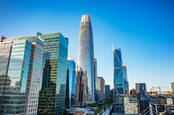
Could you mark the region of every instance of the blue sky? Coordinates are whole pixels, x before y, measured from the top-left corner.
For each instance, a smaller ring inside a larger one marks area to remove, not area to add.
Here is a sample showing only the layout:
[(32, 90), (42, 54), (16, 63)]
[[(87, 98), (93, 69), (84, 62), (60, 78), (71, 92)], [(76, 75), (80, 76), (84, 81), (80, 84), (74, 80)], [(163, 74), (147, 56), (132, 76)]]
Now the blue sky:
[(1, 7), (0, 10), (0, 35), (9, 37), (22, 36), (29, 36), (36, 35), (37, 32), (48, 33), (61, 32), (65, 36), (69, 38), (69, 56), (75, 57), (77, 60), (77, 54), (78, 38), (81, 16), (84, 14), (88, 14), (91, 16), (93, 29), (94, 43), (94, 54), (98, 62), (98, 76), (101, 76), (105, 78), (107, 84), (113, 85), (113, 74), (112, 45), (116, 48), (121, 48), (122, 52), (123, 62), (128, 68), (128, 77), (130, 88), (134, 88), (136, 82), (144, 82), (147, 84), (147, 88), (154, 86), (161, 86), (163, 90), (171, 90), (171, 82), (174, 81), (174, 14), (174, 0), (116, 0), (85, 0), (81, 1), (75, 0), (14, 0), (0, 0)]

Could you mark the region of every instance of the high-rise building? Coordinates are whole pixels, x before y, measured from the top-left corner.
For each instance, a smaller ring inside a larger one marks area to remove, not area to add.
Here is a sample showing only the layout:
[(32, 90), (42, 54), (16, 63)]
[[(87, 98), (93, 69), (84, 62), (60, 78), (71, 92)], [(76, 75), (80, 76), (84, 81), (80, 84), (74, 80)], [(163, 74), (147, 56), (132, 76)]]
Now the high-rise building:
[(97, 59), (95, 57), (94, 62), (94, 82), (95, 96), (95, 101), (97, 101)]
[(116, 95), (115, 97), (115, 93), (113, 98), (114, 104), (114, 112), (118, 114), (118, 113), (122, 115), (123, 113), (124, 115), (124, 96), (126, 95), (122, 94), (116, 94)]
[(144, 96), (140, 99), (142, 100), (139, 100), (139, 111), (141, 114), (144, 110), (145, 112), (149, 106), (150, 98), (152, 98), (148, 96)]
[(124, 94), (124, 82), (122, 68), (122, 62), (121, 51), (122, 50), (113, 48), (113, 60), (114, 66), (113, 64), (114, 68), (114, 89), (116, 94)]
[(171, 85), (173, 93), (174, 95), (174, 82), (172, 82)]
[(101, 100), (105, 99), (105, 81), (103, 77), (97, 77), (97, 92), (98, 96), (96, 97), (98, 97), (98, 101), (103, 101)]
[(43, 78), (41, 92), (40, 90), (39, 103), (38, 114), (43, 115), (47, 114), (48, 115), (53, 115), (62, 114), (62, 113), (65, 109), (66, 88), (67, 66), (67, 62), (68, 46), (68, 38), (66, 38), (60, 33), (44, 34), (38, 33), (38, 37), (43, 40), (44, 46), (44, 65)]
[(110, 99), (110, 85), (105, 85), (105, 95), (106, 99)]
[(0, 36), (0, 87), (1, 85), (0, 90), (0, 112), (2, 115), (3, 108), (2, 110), (3, 102), (2, 104), (3, 100), (3, 97), (6, 84), (6, 80), (8, 83), (7, 79), (8, 77), (7, 75), (9, 64), (11, 52), (12, 45), (12, 41), (7, 40), (4, 36)]
[(125, 96), (124, 99), (124, 114), (128, 115), (132, 114), (130, 115), (134, 115), (137, 114), (138, 115), (138, 109), (139, 105), (138, 104), (137, 98), (132, 96)]
[(127, 78), (127, 67), (125, 66), (121, 66), (123, 65), (122, 62), (121, 49), (117, 49), (113, 48), (113, 58), (114, 74), (114, 90), (116, 91), (114, 91), (116, 95), (119, 94), (128, 94), (129, 92), (129, 84)]
[[(11, 41), (7, 39), (3, 36), (0, 36), (0, 76), (4, 76), (2, 75), (6, 76), (7, 74), (8, 67), (9, 63), (10, 55), (11, 55), (12, 41)], [(3, 80), (2, 78), (1, 82)]]
[(114, 104), (113, 111), (114, 109), (114, 114), (123, 115), (138, 115), (138, 109), (139, 105), (136, 97), (134, 96), (122, 94), (117, 94), (117, 95), (114, 100)]
[(75, 86), (76, 82), (75, 84), (76, 78), (76, 74), (75, 76), (76, 72), (76, 67), (75, 60), (71, 57), (69, 57), (68, 60), (68, 76), (67, 81), (68, 81), (66, 85), (67, 85), (68, 91), (68, 95), (69, 99), (67, 100), (69, 100), (66, 104), (70, 105), (68, 106), (70, 107), (75, 106)]
[(127, 68), (128, 67), (124, 66), (122, 68), (124, 83), (124, 94), (128, 94), (129, 92), (129, 84), (127, 78)]
[(80, 67), (77, 67), (76, 72), (76, 91), (75, 102), (77, 107), (81, 107), (86, 105), (86, 101), (87, 91), (86, 93), (87, 89), (87, 78), (86, 73), (84, 73)]
[(110, 97), (113, 101), (114, 99), (114, 89), (111, 89), (110, 93)]
[(43, 51), (43, 45), (41, 40), (36, 37), (22, 37), (18, 38), (10, 39), (13, 41), (12, 46), (11, 53), (8, 70), (7, 71), (7, 75), (5, 81), (4, 89), (2, 97), (2, 101), (0, 103), (1, 106), (0, 111), (1, 114), (23, 114), (27, 115), (31, 114), (35, 115), (37, 114), (38, 102), (39, 95), (40, 85), (42, 81), (42, 71)]
[(81, 67), (84, 72), (86, 72), (88, 81), (87, 90), (87, 103), (91, 103), (95, 102), (94, 99), (95, 91), (94, 86), (95, 88), (94, 79), (95, 79), (94, 74), (94, 55), (93, 36), (91, 20), (89, 15), (83, 15), (81, 19), (80, 30), (79, 38), (78, 49), (78, 66)]
[(69, 82), (69, 65), (67, 61), (67, 72), (66, 85), (66, 95), (65, 102), (65, 106), (67, 109), (70, 108), (70, 95)]
[[(7, 39), (3, 36), (0, 36), (0, 79), (1, 83), (0, 81), (0, 86), (4, 86), (5, 84), (5, 80), (7, 76), (8, 69), (10, 58), (12, 45), (12, 41), (11, 41)], [(0, 87), (0, 96), (3, 92), (3, 87)]]
[(146, 94), (146, 84), (144, 83), (136, 83), (136, 94), (138, 98), (139, 99)]

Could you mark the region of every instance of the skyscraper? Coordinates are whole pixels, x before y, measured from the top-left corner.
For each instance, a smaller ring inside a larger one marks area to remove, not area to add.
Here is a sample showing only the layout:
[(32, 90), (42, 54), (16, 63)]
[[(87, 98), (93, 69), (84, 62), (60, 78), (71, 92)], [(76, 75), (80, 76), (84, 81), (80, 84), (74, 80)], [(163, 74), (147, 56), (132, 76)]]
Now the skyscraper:
[(114, 68), (114, 85), (115, 93), (118, 94), (124, 94), (124, 82), (122, 68), (122, 62), (121, 51), (122, 50), (118, 49), (113, 48), (113, 60), (114, 66), (113, 64)]
[(81, 19), (80, 30), (79, 38), (78, 49), (78, 65), (85, 73), (86, 71), (88, 81), (87, 90), (87, 102), (89, 103), (93, 103), (94, 101), (94, 94), (95, 96), (94, 85), (95, 85), (94, 82), (94, 54), (93, 41), (93, 37), (92, 26), (90, 18), (91, 17), (87, 15), (83, 15)]
[(44, 34), (38, 33), (38, 37), (43, 40), (44, 46), (44, 68), (42, 85), (41, 92), (40, 90), (39, 103), (38, 114), (42, 114), (53, 115), (62, 114), (62, 113), (65, 109), (65, 104), (66, 90), (66, 86), (67, 68), (67, 64), (68, 44), (68, 38), (66, 38), (60, 33)]
[(67, 85), (69, 94), (68, 92), (69, 97), (68, 95), (69, 99), (68, 98), (69, 101), (69, 105), (70, 107), (75, 106), (75, 86), (76, 74), (75, 76), (76, 72), (76, 67), (75, 60), (71, 57), (69, 57), (68, 60), (68, 84)]
[(105, 91), (106, 99), (110, 99), (110, 85), (105, 85)]
[(124, 114), (127, 115), (138, 115), (138, 109), (139, 105), (136, 97), (128, 95), (126, 96), (124, 96)]
[(97, 101), (97, 59), (95, 57), (94, 62), (94, 83), (95, 97), (95, 101)]
[(8, 83), (5, 83), (10, 81), (7, 81), (8, 76), (7, 75), (9, 64), (11, 52), (12, 45), (12, 41), (7, 40), (5, 37), (1, 36), (0, 37), (0, 87), (1, 85), (0, 90), (0, 111), (1, 115), (3, 111), (2, 105), (3, 107), (3, 99), (4, 101), (3, 97), (5, 89), (6, 84)]
[(124, 83), (124, 94), (128, 94), (129, 92), (129, 84), (127, 78), (127, 68), (128, 67), (124, 66), (122, 68)]
[(173, 95), (174, 93), (174, 82), (172, 82), (171, 84)]
[(67, 72), (66, 85), (66, 95), (65, 102), (65, 106), (67, 109), (70, 108), (70, 95), (69, 82), (69, 65), (67, 61)]
[(138, 98), (139, 99), (146, 94), (146, 84), (144, 83), (136, 83), (136, 94)]
[(76, 73), (76, 91), (75, 102), (77, 107), (81, 107), (86, 105), (86, 101), (87, 91), (86, 93), (87, 89), (86, 91), (87, 87), (87, 77), (85, 73), (83, 72), (81, 68), (77, 66)]
[(98, 97), (98, 101), (103, 101), (101, 100), (105, 99), (105, 81), (103, 77), (97, 77), (97, 92), (98, 96), (96, 97)]
[(43, 49), (43, 45), (41, 40), (36, 37), (22, 37), (18, 38), (10, 39), (13, 41), (12, 46), (11, 55), (9, 60), (9, 66), (7, 70), (7, 75), (5, 78), (5, 83), (3, 92), (2, 96), (2, 100), (0, 103), (1, 106), (0, 111), (1, 114), (37, 114), (38, 101), (39, 95), (40, 86), (42, 79), (42, 69)]
[(11, 55), (12, 41), (11, 41), (7, 39), (5, 38), (7, 37), (1, 36), (0, 37), (0, 64), (1, 62), (0, 67), (0, 76), (5, 75), (7, 75), (8, 68), (10, 56)]

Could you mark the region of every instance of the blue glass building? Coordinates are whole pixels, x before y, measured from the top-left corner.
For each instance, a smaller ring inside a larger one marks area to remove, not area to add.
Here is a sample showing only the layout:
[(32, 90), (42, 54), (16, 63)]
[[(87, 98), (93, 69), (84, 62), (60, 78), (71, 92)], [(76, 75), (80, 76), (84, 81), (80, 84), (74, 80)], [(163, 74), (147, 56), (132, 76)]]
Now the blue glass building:
[(127, 78), (127, 68), (128, 67), (124, 66), (122, 68), (124, 83), (124, 94), (128, 94), (129, 92), (129, 84)]
[(43, 76), (42, 85), (39, 97), (39, 103), (38, 114), (43, 115), (60, 115), (64, 112), (65, 108), (66, 88), (67, 67), (67, 63), (68, 47), (68, 38), (65, 38), (61, 33), (57, 33), (45, 34), (38, 33), (38, 37), (43, 40), (44, 48), (44, 65)]
[(86, 73), (87, 77), (87, 95), (87, 103), (91, 103), (95, 102), (94, 98), (95, 96), (95, 92), (94, 87), (95, 89), (94, 78), (94, 54), (93, 41), (93, 37), (92, 26), (90, 18), (91, 17), (87, 15), (83, 15), (81, 19), (80, 30), (79, 38), (78, 49), (78, 66)]
[(42, 75), (42, 64), (43, 54), (42, 41), (40, 40), (36, 37), (22, 37), (18, 38), (15, 38), (11, 40), (13, 41), (11, 53), (8, 70), (7, 71), (7, 75), (5, 79), (5, 84), (3, 93), (2, 97), (3, 99), (0, 103), (1, 107), (0, 109), (0, 113), (1, 115), (6, 114), (19, 114), (17, 115), (31, 114), (36, 115), (37, 113), (38, 100), (41, 81)]
[(75, 94), (76, 90), (75, 92), (76, 78), (76, 74), (75, 76), (76, 72), (76, 66), (75, 62), (73, 58), (69, 57), (68, 60), (68, 78), (69, 76), (68, 82), (69, 80), (67, 87), (68, 85), (68, 89), (69, 93), (68, 92), (69, 96), (68, 95), (69, 99), (69, 103), (70, 107), (76, 106), (75, 105)]
[(106, 99), (110, 99), (110, 85), (105, 85), (105, 91)]
[(4, 100), (5, 96), (4, 96), (5, 94), (4, 93), (6, 86), (7, 82), (8, 82), (7, 80), (8, 76), (7, 76), (9, 65), (10, 58), (11, 54), (12, 45), (12, 41), (9, 41), (5, 38), (7, 37), (1, 36), (0, 37), (0, 114), (6, 113), (4, 112), (4, 108), (5, 109), (7, 108), (2, 106), (4, 106)]
[(114, 66), (113, 64), (114, 68), (114, 85), (115, 93), (118, 94), (124, 94), (124, 81), (122, 69), (122, 62), (121, 51), (122, 50), (118, 49), (113, 48), (113, 60)]
[(95, 57), (94, 62), (94, 83), (95, 97), (95, 101), (97, 101), (97, 59)]

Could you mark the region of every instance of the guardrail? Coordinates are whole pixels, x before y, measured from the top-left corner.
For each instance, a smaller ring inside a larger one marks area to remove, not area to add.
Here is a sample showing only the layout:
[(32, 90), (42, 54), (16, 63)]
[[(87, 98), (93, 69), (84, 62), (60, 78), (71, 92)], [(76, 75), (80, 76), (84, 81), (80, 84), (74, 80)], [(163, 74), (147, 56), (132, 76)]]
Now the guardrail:
[(102, 114), (103, 115), (109, 115), (112, 110), (113, 106), (113, 102)]

